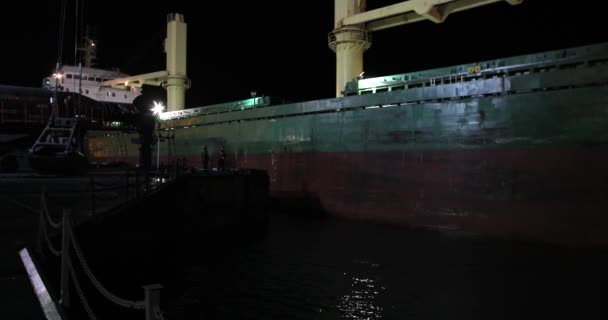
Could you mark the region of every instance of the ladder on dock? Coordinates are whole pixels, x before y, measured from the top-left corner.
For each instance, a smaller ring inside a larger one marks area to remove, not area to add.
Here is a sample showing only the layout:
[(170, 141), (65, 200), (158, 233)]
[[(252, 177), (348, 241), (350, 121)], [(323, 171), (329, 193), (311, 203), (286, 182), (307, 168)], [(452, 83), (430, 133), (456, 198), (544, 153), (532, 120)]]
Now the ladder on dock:
[(30, 150), (30, 151), (34, 153), (43, 149), (50, 149), (56, 152), (62, 152), (67, 153), (73, 150), (77, 144), (74, 140), (78, 124), (78, 119), (74, 118), (57, 118), (48, 122), (46, 126)]
[(88, 167), (88, 162), (83, 152), (83, 144), (84, 130), (80, 124), (82, 120), (75, 118), (54, 118), (49, 121), (38, 138), (29, 150), (30, 161), (33, 168), (40, 173), (52, 173), (81, 174), (87, 171)]

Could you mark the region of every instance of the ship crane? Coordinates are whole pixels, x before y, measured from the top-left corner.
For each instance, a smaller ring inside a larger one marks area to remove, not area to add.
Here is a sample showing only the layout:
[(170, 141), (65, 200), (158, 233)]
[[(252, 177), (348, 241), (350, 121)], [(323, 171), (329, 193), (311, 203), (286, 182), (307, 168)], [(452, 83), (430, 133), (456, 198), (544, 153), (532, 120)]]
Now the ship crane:
[(109, 87), (121, 89), (126, 89), (130, 87), (140, 88), (144, 85), (161, 86), (167, 90), (167, 111), (176, 111), (185, 109), (185, 91), (190, 88), (190, 80), (187, 78), (186, 65), (187, 26), (184, 20), (184, 16), (176, 13), (172, 13), (167, 15), (167, 35), (164, 44), (166, 55), (166, 70), (158, 71), (139, 75), (113, 79), (99, 84), (103, 87)]
[(512, 5), (518, 5), (524, 0), (410, 0), (372, 10), (366, 12), (366, 0), (335, 0), (335, 23), (334, 30), (329, 33), (329, 46), (336, 54), (336, 97), (341, 97), (346, 83), (355, 80), (363, 71), (363, 54), (371, 45), (370, 32), (422, 21), (429, 20), (435, 23), (441, 23), (452, 13), (463, 11), (498, 2), (506, 2)]

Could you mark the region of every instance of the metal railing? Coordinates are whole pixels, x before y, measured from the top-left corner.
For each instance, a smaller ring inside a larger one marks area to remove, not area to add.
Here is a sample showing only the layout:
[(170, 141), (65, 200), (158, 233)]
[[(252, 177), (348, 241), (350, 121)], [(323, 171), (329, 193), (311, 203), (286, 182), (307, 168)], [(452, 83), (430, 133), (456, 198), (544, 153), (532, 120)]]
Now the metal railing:
[(343, 44), (349, 44), (361, 47), (366, 51), (371, 45), (372, 38), (371, 37), (371, 33), (364, 28), (353, 26), (346, 26), (335, 29), (328, 34), (328, 46), (332, 51), (336, 52), (338, 45)]
[[(73, 230), (71, 210), (63, 209), (61, 221), (53, 221), (48, 208), (46, 190), (42, 190), (40, 200), (38, 242), (38, 252), (42, 254), (45, 247), (53, 255), (61, 258), (61, 281), (59, 299), (55, 299), (62, 307), (70, 307), (70, 297), (69, 286), (71, 281), (86, 313), (93, 320), (97, 319), (85, 295), (76, 272), (70, 252), (73, 251), (81, 268), (88, 279), (102, 296), (116, 305), (127, 308), (144, 310), (146, 320), (165, 320), (164, 315), (160, 308), (160, 284), (154, 284), (143, 286), (144, 292), (144, 299), (135, 301), (123, 298), (111, 292), (101, 284), (91, 270)], [(49, 236), (51, 230), (62, 234), (61, 248), (55, 248)]]
[(126, 169), (123, 175), (107, 176), (103, 180), (102, 176), (90, 175), (87, 191), (84, 193), (89, 195), (90, 216), (95, 215), (99, 213), (98, 209), (101, 204), (110, 204), (115, 201), (118, 204), (123, 204), (133, 200), (140, 200), (156, 189), (174, 180), (187, 172), (187, 164), (185, 159), (178, 159), (166, 165), (164, 165), (153, 171), (143, 171), (136, 168)]

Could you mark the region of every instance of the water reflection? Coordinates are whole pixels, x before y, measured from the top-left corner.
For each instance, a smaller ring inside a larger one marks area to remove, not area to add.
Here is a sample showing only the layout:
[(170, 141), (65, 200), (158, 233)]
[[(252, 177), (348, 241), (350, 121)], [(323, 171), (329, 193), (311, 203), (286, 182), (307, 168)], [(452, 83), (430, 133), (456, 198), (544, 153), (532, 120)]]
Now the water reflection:
[(345, 273), (345, 276), (350, 277), (351, 287), (349, 292), (342, 296), (339, 300), (339, 304), (337, 308), (341, 313), (343, 319), (371, 320), (382, 319), (383, 308), (379, 304), (377, 300), (378, 296), (385, 288), (379, 284), (379, 282), (374, 275), (376, 268), (380, 265), (362, 261), (355, 261), (354, 263), (359, 264), (365, 270), (351, 274)]
[(408, 233), (398, 228), (393, 229), (371, 224), (358, 224), (325, 220), (318, 223), (275, 215), (266, 241), (231, 248), (216, 241), (200, 251), (201, 243), (196, 243), (197, 253), (205, 259), (190, 259), (186, 264), (175, 267), (174, 278), (163, 283), (168, 319), (264, 320), (268, 319), (345, 320), (410, 319), (535, 319), (556, 318), (566, 310), (579, 312), (603, 314), (606, 320), (605, 296), (595, 294), (608, 286), (606, 275), (608, 256), (603, 252), (593, 257), (539, 246), (498, 243), (482, 240), (442, 236), (436, 233)]

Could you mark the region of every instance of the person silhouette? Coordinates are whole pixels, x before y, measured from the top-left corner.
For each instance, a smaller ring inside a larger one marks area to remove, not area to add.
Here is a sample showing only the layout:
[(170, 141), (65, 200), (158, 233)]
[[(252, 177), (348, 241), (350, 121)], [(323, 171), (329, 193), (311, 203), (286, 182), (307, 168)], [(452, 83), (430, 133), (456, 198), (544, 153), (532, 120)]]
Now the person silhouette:
[(226, 155), (223, 146), (220, 146), (219, 150), (218, 163), (218, 169), (222, 172), (224, 168)]
[(203, 149), (201, 153), (201, 158), (202, 162), (203, 170), (208, 170), (209, 157), (207, 147), (206, 145), (203, 145)]

